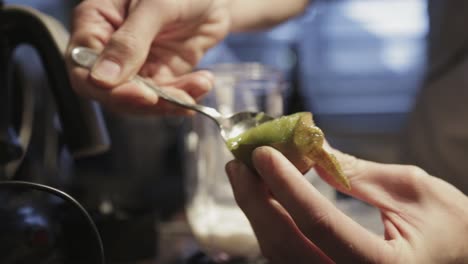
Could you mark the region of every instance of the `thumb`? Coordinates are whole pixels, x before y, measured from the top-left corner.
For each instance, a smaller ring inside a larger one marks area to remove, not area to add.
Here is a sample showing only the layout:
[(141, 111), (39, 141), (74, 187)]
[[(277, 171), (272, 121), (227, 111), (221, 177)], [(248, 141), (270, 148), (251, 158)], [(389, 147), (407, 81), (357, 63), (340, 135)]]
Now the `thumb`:
[(380, 208), (390, 208), (395, 207), (396, 200), (403, 201), (414, 201), (421, 197), (428, 174), (423, 170), (415, 166), (394, 164), (386, 164), (378, 163), (357, 158), (339, 151), (328, 146), (324, 147), (335, 156), (343, 169), (344, 174), (348, 177), (352, 188), (348, 190), (337, 184), (327, 172), (320, 168), (316, 168), (319, 175), (326, 181), (340, 191), (355, 197)]
[(91, 78), (96, 82), (103, 86), (112, 87), (116, 86), (128, 80), (140, 70), (148, 55), (151, 44), (161, 28), (163, 21), (163, 17), (159, 15), (165, 12), (155, 6), (156, 1), (140, 1), (137, 5), (133, 7), (122, 25), (114, 32), (94, 66), (91, 72)]

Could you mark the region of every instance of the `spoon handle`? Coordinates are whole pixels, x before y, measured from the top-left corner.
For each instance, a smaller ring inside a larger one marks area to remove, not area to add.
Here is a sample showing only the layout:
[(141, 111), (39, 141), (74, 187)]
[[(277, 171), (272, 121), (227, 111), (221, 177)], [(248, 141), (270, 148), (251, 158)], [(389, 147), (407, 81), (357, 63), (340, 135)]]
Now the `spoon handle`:
[[(140, 76), (136, 75), (132, 80), (153, 90), (159, 96), (165, 100), (182, 107), (196, 111), (212, 119), (220, 126), (223, 117), (216, 109), (202, 105), (187, 103), (169, 95), (165, 92), (159, 87)], [(74, 62), (80, 66), (89, 69), (91, 69), (99, 56), (97, 52), (91, 49), (84, 47), (74, 47), (71, 53), (71, 56)]]

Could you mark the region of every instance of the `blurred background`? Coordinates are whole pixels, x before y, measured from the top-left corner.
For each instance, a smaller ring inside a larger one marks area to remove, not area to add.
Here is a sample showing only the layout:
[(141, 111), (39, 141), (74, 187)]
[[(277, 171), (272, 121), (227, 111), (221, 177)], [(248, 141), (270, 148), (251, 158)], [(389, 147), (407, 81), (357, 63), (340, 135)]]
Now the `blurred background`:
[(428, 23), (427, 2), (422, 0), (382, 1), (356, 1), (316, 1), (303, 16), (289, 22), (269, 32), (258, 34), (241, 34), (229, 37), (226, 44), (240, 60), (256, 59), (274, 65), (287, 73), (291, 91), (295, 90), (300, 96), (292, 98), (291, 103), (314, 113), (316, 120), (326, 133), (330, 143), (344, 151), (375, 160), (394, 162), (398, 160), (398, 138), (402, 131), (406, 119), (412, 107), (425, 71), (426, 59), (426, 38), (428, 31)]
[[(324, 131), (330, 143), (338, 149), (365, 159), (388, 163), (414, 163), (405, 156), (408, 122), (422, 88), (427, 83), (429, 70), (433, 67), (431, 48), (431, 34), (442, 22), (443, 1), (409, 0), (316, 0), (303, 15), (268, 31), (230, 35), (225, 41), (210, 51), (201, 63), (200, 67), (223, 62), (259, 62), (275, 67), (283, 72), (287, 86), (285, 99), (286, 113), (311, 110), (317, 123)], [(15, 178), (44, 183), (66, 190), (81, 202), (93, 217), (101, 233), (109, 263), (184, 263), (193, 252), (197, 252), (195, 242), (172, 240), (163, 236), (175, 228), (183, 228), (169, 223), (181, 217), (186, 198), (184, 194), (184, 164), (181, 159), (182, 155), (185, 119), (170, 117), (138, 117), (120, 116), (103, 111), (112, 144), (109, 152), (74, 161), (60, 140), (60, 128), (44, 74), (34, 50), (25, 47), (17, 51), (17, 59), (30, 85), (35, 86), (35, 122), (28, 154), (16, 173)], [(72, 9), (80, 1), (48, 0), (8, 0), (5, 4), (19, 4), (33, 7), (58, 19), (69, 29)], [(434, 12), (433, 7), (438, 6), (438, 12)], [(463, 51), (456, 56), (464, 57)]]

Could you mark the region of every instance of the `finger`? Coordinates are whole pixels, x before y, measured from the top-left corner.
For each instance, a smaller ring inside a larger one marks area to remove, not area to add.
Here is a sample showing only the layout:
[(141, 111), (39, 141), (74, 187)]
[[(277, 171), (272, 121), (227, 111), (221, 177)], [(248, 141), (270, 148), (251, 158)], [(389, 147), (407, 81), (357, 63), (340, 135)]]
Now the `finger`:
[(324, 255), (321, 251), (302, 234), (286, 211), (269, 195), (268, 190), (257, 175), (252, 174), (243, 164), (238, 161), (233, 161), (227, 164), (226, 169), (238, 204), (249, 220), (259, 242), (263, 255), (273, 263), (331, 263), (330, 259)]
[(350, 191), (344, 188), (335, 182), (322, 168), (318, 167), (316, 169), (319, 175), (330, 184), (342, 192), (350, 195), (373, 205), (384, 210), (399, 211), (401, 206), (405, 206), (409, 201), (414, 202), (421, 200), (424, 196), (425, 184), (428, 174), (422, 170), (414, 166), (387, 164), (382, 164), (355, 158), (355, 157), (342, 153), (336, 149), (326, 149), (333, 154), (337, 159), (342, 168), (344, 173), (349, 179), (351, 186)]
[(360, 263), (364, 261), (375, 262), (386, 249), (387, 245), (381, 239), (352, 220), (340, 211), (327, 199), (320, 194), (286, 158), (273, 148), (267, 147), (260, 147), (253, 152), (253, 161), (256, 169), (271, 191), (273, 195), (292, 217), (300, 230), (328, 256), (338, 263)]
[(123, 21), (123, 17), (112, 1), (106, 0), (87, 0), (89, 1), (84, 1), (74, 9), (69, 47), (70, 48), (77, 46), (83, 46), (88, 47), (94, 50), (101, 51), (104, 47), (105, 44), (115, 30), (115, 26), (120, 25)]
[(156, 92), (144, 85), (142, 85), (137, 82), (131, 81), (127, 82), (110, 90), (110, 96), (113, 98), (111, 99), (119, 102), (137, 106), (139, 105), (143, 107), (148, 107), (153, 106), (160, 100)]
[[(106, 105), (114, 112), (126, 112), (136, 114), (159, 114), (182, 115), (192, 115), (194, 112), (158, 97), (157, 93), (153, 89), (138, 81), (129, 81), (110, 90), (96, 90), (96, 97), (103, 99), (106, 94), (110, 103)], [(208, 92), (212, 88), (214, 79), (211, 73), (204, 71), (200, 71), (185, 75), (170, 83), (158, 85), (152, 84), (169, 96), (177, 100), (190, 104), (194, 104), (196, 100)], [(150, 78), (145, 80), (151, 83)], [(107, 92), (102, 96), (102, 92)]]
[(98, 84), (109, 87), (113, 87), (127, 80), (138, 72), (146, 59), (152, 42), (159, 31), (164, 20), (163, 14), (167, 13), (164, 9), (164, 5), (157, 5), (160, 1), (149, 1), (148, 0), (138, 2), (131, 11), (123, 23), (112, 36), (92, 69), (91, 76)]
[(184, 91), (189, 95), (196, 100), (200, 99), (203, 96), (211, 90), (214, 84), (214, 76), (210, 72), (206, 71), (198, 71), (192, 73), (186, 74), (174, 81), (166, 84), (163, 83), (162, 85), (172, 86), (176, 88), (180, 89)]
[[(194, 114), (190, 111), (158, 97), (156, 93), (150, 88), (138, 82), (129, 81), (109, 91), (108, 95), (110, 103), (108, 105), (112, 111), (122, 113), (126, 112), (133, 114), (159, 114), (182, 115)], [(183, 90), (172, 87), (158, 87), (167, 95), (180, 101), (190, 104), (196, 103), (193, 98)]]
[(70, 73), (71, 82), (75, 91), (82, 96), (92, 99), (98, 100), (102, 103), (106, 103), (106, 93), (98, 90), (96, 87), (88, 83), (89, 71), (80, 67), (71, 61), (70, 53), (73, 47), (80, 46), (88, 47), (99, 52), (103, 49), (105, 44), (108, 40), (114, 31), (114, 25), (122, 23), (122, 17), (118, 10), (110, 0), (91, 0), (84, 1), (74, 9), (71, 34), (68, 46), (66, 60)]
[[(214, 79), (213, 75), (206, 71), (198, 71), (182, 76), (171, 83), (161, 84), (160, 88), (168, 95), (183, 102), (190, 104), (193, 104), (209, 91), (213, 87)], [(174, 115), (192, 115), (196, 112), (181, 107), (163, 99), (161, 99), (158, 103), (157, 107), (153, 109), (158, 113), (162, 113)]]
[[(183, 115), (189, 115), (194, 113), (164, 100), (160, 100), (156, 92), (147, 86), (135, 81), (129, 81), (110, 90), (100, 89), (89, 89), (88, 97), (102, 102), (106, 101), (105, 106), (111, 111), (119, 113), (144, 114), (160, 114)], [(175, 81), (162, 85), (157, 85), (167, 94), (181, 101), (192, 104), (199, 98), (208, 92), (213, 87), (214, 78), (211, 73), (204, 71), (199, 71), (182, 76)], [(152, 82), (149, 78), (147, 82)]]
[(152, 63), (151, 67), (143, 68), (141, 73), (148, 72), (156, 73), (157, 81), (162, 81), (171, 80), (171, 77), (186, 74), (190, 72), (198, 62), (197, 56), (195, 54), (199, 52), (196, 48), (196, 46), (188, 47), (184, 50), (175, 48), (176, 44), (181, 40), (167, 41), (155, 40), (158, 41), (158, 45), (153, 45), (148, 55), (147, 61), (151, 61)]

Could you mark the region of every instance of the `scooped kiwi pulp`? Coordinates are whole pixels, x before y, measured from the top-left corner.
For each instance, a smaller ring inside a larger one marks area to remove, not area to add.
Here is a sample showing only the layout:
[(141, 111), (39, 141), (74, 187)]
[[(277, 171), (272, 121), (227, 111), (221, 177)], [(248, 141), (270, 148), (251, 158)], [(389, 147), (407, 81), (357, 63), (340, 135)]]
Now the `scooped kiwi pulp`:
[(252, 128), (237, 136), (229, 139), (226, 143), (228, 147), (234, 155), (236, 159), (240, 160), (249, 167), (253, 169), (252, 158), (252, 153), (254, 149), (260, 146), (270, 146), (280, 151), (286, 157), (303, 173), (304, 173), (314, 166), (319, 166), (347, 189), (351, 188), (348, 178), (344, 174), (340, 165), (334, 155), (329, 153), (323, 149), (324, 137), (323, 132), (314, 124), (311, 112), (300, 112), (290, 115), (281, 117)]

